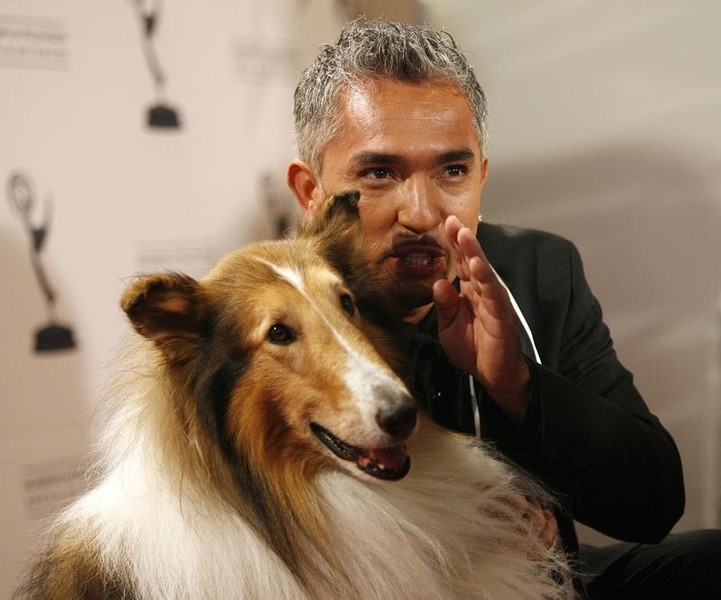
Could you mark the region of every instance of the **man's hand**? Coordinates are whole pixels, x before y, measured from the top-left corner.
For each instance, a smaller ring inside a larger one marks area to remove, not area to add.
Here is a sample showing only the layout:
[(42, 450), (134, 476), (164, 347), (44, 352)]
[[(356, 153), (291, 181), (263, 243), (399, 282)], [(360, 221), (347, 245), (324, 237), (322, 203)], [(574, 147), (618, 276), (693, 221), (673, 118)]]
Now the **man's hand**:
[(546, 548), (550, 548), (554, 546), (558, 540), (559, 529), (557, 521), (552, 511), (544, 508), (537, 502), (532, 500), (528, 500), (526, 508), (522, 516), (529, 521), (533, 529), (537, 534)]
[(530, 375), (528, 366), (523, 357), (519, 335), (517, 318), (506, 291), (497, 279), (480, 245), (471, 231), (453, 215), (446, 219), (445, 226), (460, 283), (460, 293), (446, 280), (437, 281), (432, 289), (438, 317), (439, 339), (452, 364), (475, 377), (508, 417), (517, 422), (522, 420), (527, 406), (526, 389)]

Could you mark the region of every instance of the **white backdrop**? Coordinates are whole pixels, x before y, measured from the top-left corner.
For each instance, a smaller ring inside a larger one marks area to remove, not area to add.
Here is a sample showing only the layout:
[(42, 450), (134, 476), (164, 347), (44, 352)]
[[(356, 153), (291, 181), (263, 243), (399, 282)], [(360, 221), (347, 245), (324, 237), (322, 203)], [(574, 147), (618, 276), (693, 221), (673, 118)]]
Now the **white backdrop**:
[(718, 302), (721, 292), (721, 40), (716, 27), (721, 17), (721, 4), (712, 0), (684, 3), (677, 0), (613, 0), (603, 3), (573, 0), (499, 2), (488, 0), (439, 0), (431, 3), (436, 24), (447, 27), (466, 50), (488, 94), (492, 135), (489, 176), (483, 204), (484, 218), (554, 231), (572, 239), (582, 251), (589, 280), (604, 309), (621, 359), (632, 371), (650, 407), (673, 434), (681, 452), (686, 477), (687, 510), (677, 529), (717, 526), (719, 489), (719, 356), (714, 345)]
[[(0, 482), (0, 598), (6, 597), (42, 517), (60, 505), (83, 484), (77, 466), (87, 449), (88, 421), (126, 325), (117, 303), (126, 279), (135, 272), (161, 268), (183, 269), (198, 275), (229, 248), (275, 233), (266, 204), (271, 193), (282, 206), (288, 197), (282, 184), (285, 163), (292, 157), (291, 98), (298, 68), (310, 59), (319, 43), (335, 38), (342, 15), (333, 0), (214, 0), (164, 3), (153, 41), (167, 78), (167, 100), (180, 111), (181, 130), (148, 130), (144, 112), (156, 96), (141, 49), (139, 25), (129, 0), (0, 0), (0, 268)], [(678, 528), (716, 525), (718, 410), (718, 348), (713, 345), (715, 303), (721, 289), (721, 76), (721, 40), (715, 30), (721, 10), (712, 0), (684, 4), (674, 0), (553, 1), (429, 0), (424, 4), (435, 24), (447, 27), (467, 50), (488, 93), (492, 124), (491, 175), (484, 201), (484, 218), (553, 230), (574, 239), (584, 255), (589, 280), (602, 302), (622, 359), (636, 373), (638, 386), (679, 443), (687, 475), (688, 511)], [(35, 184), (33, 226), (42, 226), (48, 201), (53, 217), (40, 258), (58, 295), (56, 318), (72, 328), (78, 343), (76, 350), (39, 354), (32, 351), (33, 331), (47, 320), (41, 292), (32, 270), (27, 232), (8, 201), (7, 180), (19, 168)]]
[[(6, 598), (39, 522), (82, 485), (77, 465), (87, 450), (88, 421), (118, 344), (128, 329), (117, 303), (127, 278), (138, 271), (172, 268), (201, 274), (217, 257), (234, 247), (275, 233), (266, 205), (268, 190), (261, 183), (265, 173), (273, 173), (272, 189), (284, 201), (284, 167), (293, 154), (291, 105), (297, 70), (296, 14), (291, 0), (204, 0), (200, 2), (144, 2), (162, 5), (153, 41), (167, 78), (166, 99), (179, 110), (181, 130), (148, 129), (145, 124), (146, 107), (157, 99), (141, 48), (141, 30), (130, 0), (0, 0), (0, 260), (3, 282), (0, 286), (0, 489), (0, 598)], [(47, 321), (43, 297), (32, 270), (28, 237), (18, 213), (12, 210), (6, 183), (19, 168), (34, 185), (33, 227), (43, 227), (49, 202), (53, 213), (40, 257), (57, 295), (56, 319), (73, 328), (77, 349), (50, 353), (33, 353), (33, 331)]]

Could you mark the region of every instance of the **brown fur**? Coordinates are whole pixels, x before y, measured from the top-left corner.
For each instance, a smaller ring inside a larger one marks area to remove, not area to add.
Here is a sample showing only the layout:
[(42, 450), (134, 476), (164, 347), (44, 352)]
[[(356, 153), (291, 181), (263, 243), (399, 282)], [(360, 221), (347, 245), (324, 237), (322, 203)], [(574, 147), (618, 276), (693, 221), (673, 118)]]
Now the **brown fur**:
[[(279, 280), (265, 261), (302, 268), (312, 298), (337, 303), (337, 293), (353, 295), (349, 286), (338, 278), (334, 297), (329, 297), (325, 279), (314, 280), (314, 268), (322, 278), (326, 276), (328, 260), (348, 277), (356, 277), (368, 287), (359, 297), (366, 310), (373, 305), (379, 316), (377, 292), (362, 257), (360, 223), (357, 217), (357, 195), (351, 194), (332, 200), (321, 217), (298, 232), (295, 240), (256, 244), (228, 257), (201, 283), (181, 274), (165, 274), (138, 279), (126, 291), (120, 303), (138, 332), (153, 342), (163, 355), (171, 381), (169, 385), (184, 389), (175, 408), (185, 433), (203, 453), (188, 458), (181, 439), (163, 445), (178, 451), (172, 460), (176, 463), (188, 463), (181, 477), (197, 479), (200, 472), (212, 480), (212, 488), (222, 491), (226, 501), (249, 515), (257, 530), (300, 579), (325, 576), (321, 573), (304, 573), (300, 566), (315, 563), (298, 554), (302, 548), (313, 548), (332, 566), (335, 561), (310, 483), (321, 469), (336, 468), (333, 462), (316, 448), (316, 440), (298, 437), (292, 419), (330, 409), (341, 414), (349, 408), (331, 401), (341, 398), (333, 372), (338, 370), (322, 341), (327, 334), (321, 327), (304, 334), (312, 340), (314, 391), (308, 398), (304, 393), (309, 377), (309, 356), (303, 356), (279, 379), (275, 358), (260, 351), (265, 330), (251, 330), (247, 324), (263, 322), (269, 307), (279, 307), (273, 316), (298, 327), (307, 319), (302, 304), (286, 281)], [(237, 369), (248, 370), (241, 386), (230, 394), (225, 427), (198, 417), (197, 390), (207, 387), (208, 360), (228, 361), (217, 354), (221, 347), (237, 362)], [(377, 347), (391, 357), (390, 346), (383, 343), (380, 329), (362, 320), (358, 312), (350, 319), (354, 327), (372, 328)], [(369, 347), (364, 333), (346, 328), (358, 347)], [(254, 489), (254, 493), (238, 495), (238, 489)], [(253, 360), (252, 370), (243, 362)], [(236, 459), (243, 456), (246, 464)]]
[(129, 583), (130, 577), (107, 573), (98, 556), (88, 544), (88, 540), (83, 532), (74, 531), (69, 527), (58, 532), (58, 538), (62, 538), (62, 542), (53, 544), (39, 557), (33, 565), (26, 582), (17, 592), (16, 596), (34, 600), (67, 600), (71, 599), (94, 600), (122, 600), (136, 597)]
[[(410, 398), (400, 380), (404, 363), (392, 348), (393, 324), (364, 253), (356, 193), (333, 198), (322, 213), (298, 232), (296, 239), (254, 244), (229, 255), (201, 281), (175, 273), (144, 276), (131, 283), (120, 303), (141, 339), (115, 390), (103, 444), (109, 451), (103, 464), (105, 478), (63, 517), (20, 592), (21, 598), (80, 599), (140, 598), (143, 581), (162, 597), (184, 575), (153, 553), (155, 546), (165, 549), (162, 526), (170, 523), (168, 531), (194, 537), (184, 563), (194, 567), (205, 550), (207, 531), (216, 525), (207, 515), (225, 525), (213, 531), (214, 540), (234, 557), (248, 546), (285, 585), (299, 586), (311, 598), (321, 589), (324, 597), (360, 597), (365, 578), (354, 571), (352, 543), (336, 525), (345, 518), (316, 485), (320, 472), (354, 469), (333, 456), (312, 432), (310, 422), (320, 421), (353, 447), (388, 448), (388, 437), (377, 427), (364, 427), (356, 393), (375, 399), (387, 393), (387, 402), (408, 402)], [(122, 517), (134, 519), (141, 511), (147, 523), (161, 521), (151, 540), (114, 521)], [(143, 500), (173, 503), (172, 516), (180, 515), (180, 525), (162, 520), (165, 504), (147, 510), (133, 503), (137, 476)], [(373, 373), (382, 395), (364, 385), (362, 373), (355, 378), (354, 360)], [(476, 490), (518, 498), (516, 484), (494, 490), (499, 480), (489, 477), (489, 487)], [(512, 504), (503, 500), (485, 509), (501, 511), (494, 522), (516, 517)], [(422, 555), (431, 569), (467, 568), (463, 559), (447, 567), (442, 558)], [(430, 484), (447, 491), (446, 469), (431, 471)], [(390, 570), (391, 587), (399, 573), (387, 560), (376, 567)], [(431, 437), (446, 445), (450, 438), (430, 426)], [(433, 490), (421, 489), (419, 504), (432, 500)], [(199, 571), (192, 582), (206, 585), (212, 578)], [(467, 512), (454, 511), (465, 535)], [(224, 547), (226, 527), (235, 527), (230, 544)], [(213, 560), (223, 560), (214, 547), (207, 555)], [(436, 505), (417, 511), (435, 516)], [(529, 525), (521, 520), (521, 541)], [(375, 494), (373, 481), (362, 493)], [(237, 583), (234, 567), (227, 579)], [(355, 535), (364, 535), (367, 519)], [(456, 501), (456, 486), (447, 498)], [(338, 547), (350, 549), (342, 557)]]

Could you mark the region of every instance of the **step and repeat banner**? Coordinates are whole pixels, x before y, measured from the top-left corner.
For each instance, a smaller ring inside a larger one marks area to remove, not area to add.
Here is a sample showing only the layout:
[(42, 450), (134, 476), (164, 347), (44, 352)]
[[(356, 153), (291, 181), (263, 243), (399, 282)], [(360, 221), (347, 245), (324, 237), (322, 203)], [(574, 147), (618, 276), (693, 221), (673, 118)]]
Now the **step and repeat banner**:
[(721, 361), (718, 351), (721, 290), (721, 38), (718, 33), (721, 4), (714, 0), (684, 4), (674, 0), (612, 0), (608, 2), (478, 2), (474, 0), (431, 1), (436, 22), (447, 26), (465, 50), (484, 83), (488, 97), (491, 128), (489, 176), (483, 199), (484, 219), (548, 230), (571, 238), (581, 250), (588, 279), (601, 302), (618, 351), (651, 408), (673, 434), (681, 453), (686, 483), (686, 510), (677, 530), (718, 526), (721, 521)]
[(589, 279), (602, 303), (620, 353), (652, 407), (676, 437), (684, 460), (689, 501), (681, 529), (718, 525), (720, 465), (719, 382), (721, 210), (719, 183), (721, 74), (718, 65), (717, 4), (705, 0), (689, 10), (672, 0), (613, 2), (591, 8), (523, 2), (332, 0), (0, 0), (0, 482), (0, 598), (7, 597), (42, 521), (82, 489), (94, 413), (128, 326), (117, 302), (134, 273), (171, 269), (200, 276), (225, 252), (256, 239), (275, 237), (299, 215), (285, 184), (285, 165), (294, 155), (291, 108), (296, 78), (321, 44), (335, 38), (342, 22), (360, 12), (433, 22), (452, 31), (480, 75), (489, 97), (492, 131), (490, 180), (483, 199), (485, 218), (550, 230), (570, 237), (582, 250)]
[(118, 350), (129, 329), (119, 308), (119, 298), (130, 277), (139, 272), (173, 269), (200, 276), (225, 252), (256, 239), (274, 237), (298, 215), (285, 183), (285, 165), (293, 157), (292, 94), (302, 61), (318, 43), (304, 20), (312, 20), (335, 32), (340, 16), (319, 2), (220, 0), (181, 2), (154, 0), (0, 0), (0, 275), (0, 482), (0, 597), (7, 597), (40, 523), (81, 489), (94, 412)]

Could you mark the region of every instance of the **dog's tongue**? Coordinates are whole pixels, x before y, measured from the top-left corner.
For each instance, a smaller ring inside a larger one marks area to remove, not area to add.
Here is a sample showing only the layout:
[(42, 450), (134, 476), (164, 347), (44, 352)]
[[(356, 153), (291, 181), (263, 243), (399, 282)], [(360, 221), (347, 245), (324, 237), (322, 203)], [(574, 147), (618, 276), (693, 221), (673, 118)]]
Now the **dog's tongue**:
[(386, 469), (393, 470), (397, 470), (404, 466), (407, 459), (407, 455), (403, 445), (388, 448), (369, 449), (369, 458), (380, 466), (381, 465)]

